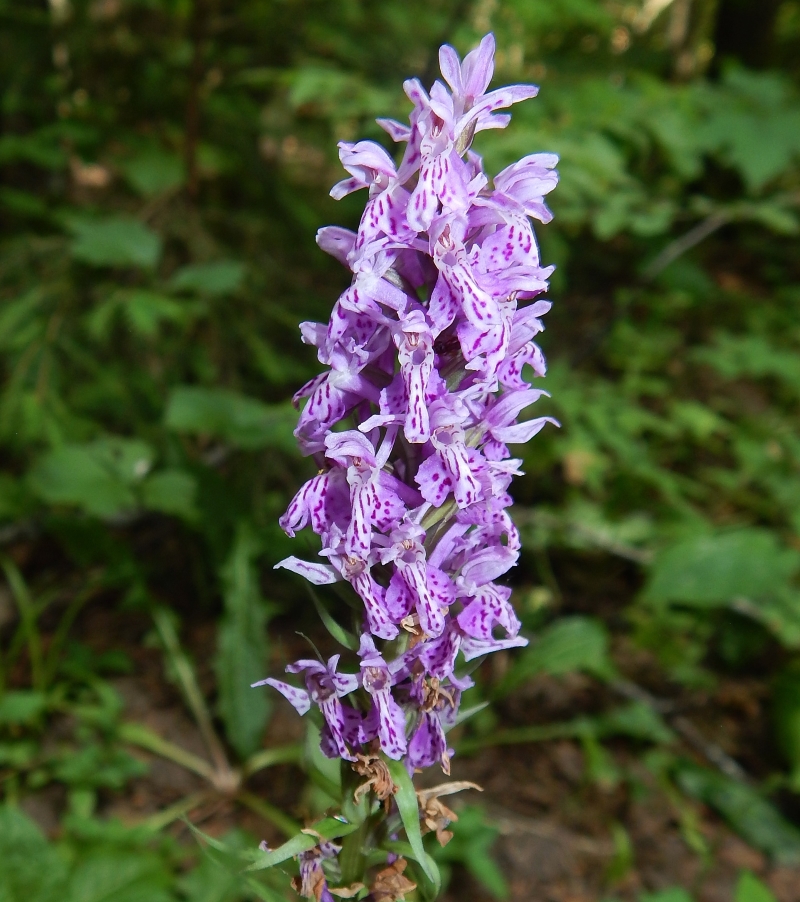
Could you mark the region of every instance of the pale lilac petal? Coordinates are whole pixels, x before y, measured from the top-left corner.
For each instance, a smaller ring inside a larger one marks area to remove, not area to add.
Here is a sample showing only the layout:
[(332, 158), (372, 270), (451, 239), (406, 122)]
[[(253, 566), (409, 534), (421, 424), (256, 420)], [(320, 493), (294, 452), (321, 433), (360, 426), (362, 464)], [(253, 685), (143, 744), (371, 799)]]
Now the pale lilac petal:
[(348, 266), (348, 255), (352, 249), (356, 239), (356, 234), (350, 230), (336, 226), (326, 226), (318, 230), (316, 237), (317, 244), (324, 251), (334, 257), (345, 266)]
[(507, 427), (500, 427), (492, 430), (493, 436), (500, 441), (512, 444), (524, 443), (528, 441), (540, 431), (548, 422), (556, 426), (560, 426), (559, 422), (553, 418), (545, 416), (527, 421)]
[(528, 644), (528, 640), (521, 636), (511, 638), (483, 640), (466, 637), (462, 640), (461, 647), (462, 652), (466, 661), (470, 661), (474, 659), (493, 652), (518, 647), (523, 647)]
[(376, 123), (396, 142), (401, 142), (408, 141), (410, 134), (410, 129), (408, 126), (391, 119), (383, 118), (377, 118)]
[(283, 568), (303, 576), (310, 582), (316, 585), (332, 584), (340, 580), (340, 576), (332, 566), (319, 563), (305, 561), (294, 556), (290, 556), (275, 565), (274, 569)]
[(269, 678), (258, 682), (251, 685), (254, 687), (269, 685), (278, 690), (293, 706), (301, 716), (307, 713), (310, 708), (310, 698), (308, 692), (304, 690), (273, 678)]

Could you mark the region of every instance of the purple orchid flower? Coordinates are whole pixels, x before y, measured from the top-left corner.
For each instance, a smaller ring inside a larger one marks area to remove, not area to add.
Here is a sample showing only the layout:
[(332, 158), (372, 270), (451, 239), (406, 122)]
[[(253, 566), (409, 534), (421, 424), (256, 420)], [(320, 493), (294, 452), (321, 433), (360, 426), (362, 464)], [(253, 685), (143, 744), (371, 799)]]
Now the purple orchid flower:
[[(437, 764), (449, 773), (448, 729), (456, 722), (462, 694), (472, 682), (458, 673), (459, 662), (526, 644), (504, 580), (520, 555), (520, 536), (511, 516), (511, 484), (521, 465), (507, 446), (527, 442), (554, 418), (545, 415), (524, 419), (527, 410), (547, 394), (528, 380), (545, 375), (545, 359), (536, 341), (550, 302), (540, 299), (553, 268), (542, 265), (532, 220), (545, 224), (553, 217), (544, 200), (557, 185), (554, 154), (529, 154), (490, 179), (471, 143), (482, 130), (507, 127), (512, 104), (535, 96), (538, 88), (520, 84), (489, 90), (494, 70), (494, 38), (489, 34), (462, 60), (448, 44), (440, 49), (441, 78), (428, 91), (414, 78), (403, 85), (412, 106), (408, 124), (382, 119), (377, 122), (394, 142), (404, 145), (399, 163), (377, 142), (340, 143), (340, 158), (347, 174), (330, 192), (337, 199), (366, 188), (367, 198), (357, 233), (330, 225), (317, 233), (318, 244), (351, 272), (353, 278), (334, 305), (328, 323), (302, 323), (301, 334), (326, 369), (296, 393), (295, 404), (303, 404), (296, 433), (302, 453), (312, 456), (319, 470), (296, 494), (279, 523), (290, 537), (309, 526), (323, 544), (316, 561), (290, 556), (277, 565), (320, 586), (348, 581), (359, 598), (362, 615), (358, 673), (340, 673), (338, 655), (326, 663), (301, 659), (286, 670), (303, 675), (305, 689), (273, 678), (263, 681), (283, 694), (304, 715), (314, 703), (323, 714), (322, 751), (348, 761), (379, 751), (412, 770)], [(320, 863), (327, 857), (321, 847), (301, 855), (302, 892), (328, 898)]]

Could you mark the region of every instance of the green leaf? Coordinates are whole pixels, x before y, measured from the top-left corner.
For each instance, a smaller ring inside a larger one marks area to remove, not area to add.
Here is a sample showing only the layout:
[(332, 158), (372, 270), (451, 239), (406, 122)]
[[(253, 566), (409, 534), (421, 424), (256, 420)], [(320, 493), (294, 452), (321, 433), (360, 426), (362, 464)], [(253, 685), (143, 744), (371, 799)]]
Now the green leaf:
[(639, 897), (639, 902), (693, 902), (693, 898), (689, 892), (685, 889), (680, 887), (671, 887), (652, 893), (642, 893)]
[(317, 593), (309, 584), (306, 588), (308, 589), (317, 612), (324, 625), (332, 637), (344, 647), (352, 651), (356, 651), (359, 646), (356, 636), (342, 627), (328, 612), (324, 607)]
[(153, 269), (161, 256), (161, 240), (158, 235), (138, 220), (130, 217), (117, 216), (91, 219), (72, 217), (67, 221), (67, 226), (73, 235), (72, 254), (75, 259), (96, 266), (130, 266)]
[(671, 742), (675, 738), (675, 734), (665, 723), (661, 716), (649, 704), (635, 701), (629, 704), (615, 709), (597, 718), (597, 726), (599, 735), (610, 736), (621, 735), (658, 744)]
[(101, 517), (109, 517), (136, 507), (136, 496), (132, 487), (146, 475), (152, 463), (153, 450), (144, 442), (116, 437), (107, 437), (91, 443), (80, 445), (68, 445), (45, 454), (34, 466), (28, 477), (29, 486), (40, 499), (53, 504), (75, 504), (91, 514)]
[(695, 765), (685, 764), (679, 767), (676, 773), (677, 782), (686, 793), (716, 809), (741, 836), (753, 846), (769, 855), (778, 863), (795, 865), (800, 863), (800, 830), (783, 818), (777, 810), (752, 787), (716, 772)]
[(46, 696), (42, 693), (30, 690), (11, 690), (0, 693), (0, 724), (17, 725), (28, 725), (36, 722), (46, 709)]
[(710, 607), (724, 605), (736, 598), (759, 599), (781, 588), (800, 567), (800, 552), (783, 547), (773, 533), (763, 529), (751, 528), (685, 540), (668, 548), (657, 556), (644, 592), (644, 599), (657, 603), (673, 602)]
[(53, 773), (56, 779), (68, 785), (74, 786), (120, 790), (132, 779), (144, 776), (149, 770), (146, 764), (121, 749), (92, 744), (78, 750), (70, 750), (53, 766)]
[(160, 325), (164, 322), (172, 322), (179, 323), (186, 320), (190, 312), (186, 305), (177, 301), (154, 292), (138, 289), (130, 291), (117, 293), (116, 299), (129, 324), (134, 331), (144, 337), (152, 337), (156, 335)]
[(171, 877), (159, 858), (142, 851), (134, 853), (108, 851), (102, 850), (78, 862), (70, 878), (66, 902), (173, 902), (174, 897), (167, 889)]
[(296, 442), (292, 432), (298, 415), (290, 405), (268, 405), (258, 400), (228, 390), (186, 386), (180, 386), (173, 389), (170, 395), (165, 415), (165, 426), (178, 432), (216, 437), (241, 448), (252, 449), (275, 447), (296, 453)]
[(244, 264), (240, 262), (229, 260), (223, 260), (202, 264), (196, 264), (184, 267), (174, 274), (169, 283), (170, 289), (174, 291), (186, 291), (209, 295), (225, 295), (237, 291), (241, 285), (246, 271)]
[(775, 897), (768, 887), (752, 873), (748, 871), (743, 871), (739, 876), (737, 883), (733, 902), (776, 902)]
[(796, 664), (785, 669), (778, 677), (773, 687), (772, 696), (772, 715), (777, 743), (781, 753), (796, 775), (800, 775), (800, 671)]
[(311, 825), (308, 829), (314, 831), (314, 835), (301, 833), (286, 842), (277, 849), (267, 852), (259, 852), (254, 856), (254, 860), (247, 870), (252, 871), (270, 868), (299, 854), (312, 848), (319, 843), (320, 837), (325, 840), (334, 840), (348, 835), (357, 829), (358, 825), (343, 822), (334, 817), (330, 817)]
[(184, 181), (184, 164), (179, 156), (157, 147), (151, 147), (132, 157), (123, 160), (117, 164), (126, 180), (134, 190), (145, 197), (151, 197), (180, 188)]
[(339, 760), (329, 758), (322, 753), (320, 745), (321, 737), (320, 730), (311, 718), (306, 718), (306, 730), (304, 742), (304, 765), (311, 780), (315, 783), (335, 801), (339, 802), (342, 798), (342, 781), (341, 764)]
[(188, 520), (194, 520), (198, 516), (195, 502), (197, 487), (194, 477), (185, 471), (176, 469), (167, 469), (151, 474), (142, 482), (142, 497), (144, 506), (149, 509), (182, 517)]
[(408, 841), (414, 853), (415, 860), (419, 863), (426, 875), (434, 884), (438, 884), (438, 875), (423, 845), (421, 832), (418, 801), (413, 783), (402, 761), (396, 761), (382, 755), (393, 781), (398, 788), (394, 796)]
[(219, 627), (215, 668), (218, 680), (219, 706), (229, 740), (240, 756), (246, 758), (258, 749), (270, 712), (270, 695), (252, 690), (251, 684), (263, 678), (267, 665), (266, 622), (267, 610), (259, 589), (259, 575), (255, 562), (262, 549), (247, 524), (240, 524), (230, 554), (221, 571), (224, 602), (224, 614)]
[(576, 616), (562, 618), (541, 632), (532, 645), (521, 653), (498, 689), (498, 693), (504, 693), (521, 682), (539, 673), (561, 675), (578, 670), (583, 670), (603, 679), (610, 679), (614, 673), (614, 668), (609, 656), (607, 631), (601, 622), (592, 618)]
[(54, 848), (50, 846), (36, 825), (17, 809), (7, 805), (0, 808), (0, 901), (7, 902), (63, 902), (66, 877), (66, 866)]

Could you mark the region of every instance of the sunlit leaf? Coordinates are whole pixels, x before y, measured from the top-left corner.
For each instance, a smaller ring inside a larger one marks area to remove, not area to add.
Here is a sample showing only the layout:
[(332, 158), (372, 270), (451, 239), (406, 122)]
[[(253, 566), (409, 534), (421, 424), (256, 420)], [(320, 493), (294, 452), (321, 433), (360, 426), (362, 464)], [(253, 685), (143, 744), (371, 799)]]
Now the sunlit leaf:
[(218, 632), (218, 644), (215, 662), (219, 691), (219, 706), (229, 740), (240, 756), (245, 759), (259, 748), (271, 707), (271, 698), (267, 693), (252, 690), (251, 685), (263, 677), (267, 667), (266, 621), (267, 610), (259, 590), (259, 575), (255, 563), (261, 549), (251, 529), (245, 524), (240, 524), (230, 554), (222, 569), (224, 613)]
[(776, 902), (776, 898), (768, 887), (753, 874), (749, 871), (743, 871), (740, 875), (736, 887), (733, 902)]
[(16, 808), (4, 804), (0, 810), (0, 899), (10, 902), (21, 900), (28, 902), (63, 902), (67, 871), (64, 861), (47, 842), (37, 826)]
[(242, 283), (246, 270), (244, 265), (240, 262), (229, 260), (222, 260), (203, 264), (196, 264), (184, 267), (175, 273), (169, 283), (169, 287), (175, 291), (188, 291), (200, 294), (215, 295), (225, 295), (236, 291)]
[(157, 234), (138, 220), (128, 217), (117, 216), (94, 219), (71, 217), (66, 224), (73, 235), (72, 254), (77, 260), (96, 266), (140, 267), (150, 269), (155, 267), (161, 255), (161, 240)]
[(298, 416), (290, 405), (268, 405), (256, 399), (221, 389), (211, 389), (189, 386), (178, 386), (171, 391), (165, 414), (165, 425), (173, 431), (215, 437), (247, 449), (275, 447), (296, 451), (296, 444), (292, 432)]

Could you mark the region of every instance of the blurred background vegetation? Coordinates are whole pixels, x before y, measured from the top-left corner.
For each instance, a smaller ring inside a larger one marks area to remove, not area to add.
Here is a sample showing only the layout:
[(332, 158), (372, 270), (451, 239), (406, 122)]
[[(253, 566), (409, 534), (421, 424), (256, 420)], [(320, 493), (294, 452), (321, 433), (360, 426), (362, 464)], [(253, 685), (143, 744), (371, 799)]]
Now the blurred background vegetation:
[[(560, 153), (561, 184), (551, 199), (556, 221), (540, 230), (543, 261), (556, 263), (544, 346), (550, 364), (547, 408), (563, 423), (520, 450), (527, 474), (514, 490), (525, 549), (514, 587), (531, 646), (480, 672), (473, 702), (493, 700), (455, 736), (464, 771), (487, 784), (486, 799), (466, 809), (441, 862), (461, 898), (690, 900), (797, 901), (800, 850), (800, 1), (784, 0), (23, 0), (0, 0), (0, 791), (0, 900), (228, 902), (285, 896), (288, 878), (242, 881), (187, 842), (184, 814), (241, 847), (291, 831), (304, 814), (325, 807), (325, 765), (298, 745), (297, 726), (276, 702), (246, 688), (306, 648), (296, 630), (330, 643), (300, 582), (271, 572), (290, 547), (276, 519), (313, 466), (294, 451), (292, 393), (319, 368), (296, 331), (299, 320), (325, 320), (347, 274), (314, 246), (318, 226), (357, 224), (363, 196), (333, 203), (327, 189), (340, 177), (336, 141), (385, 138), (374, 116), (406, 116), (403, 77), (437, 77), (437, 45), (448, 40), (464, 53), (490, 28), (499, 46), (495, 84), (533, 80), (541, 96), (517, 109), (510, 129), (480, 137), (488, 172), (536, 150)], [(593, 836), (598, 852), (576, 886), (515, 871), (494, 840), (513, 832), (517, 814)], [(640, 801), (667, 814), (651, 840), (674, 851), (659, 864), (634, 813)]]

